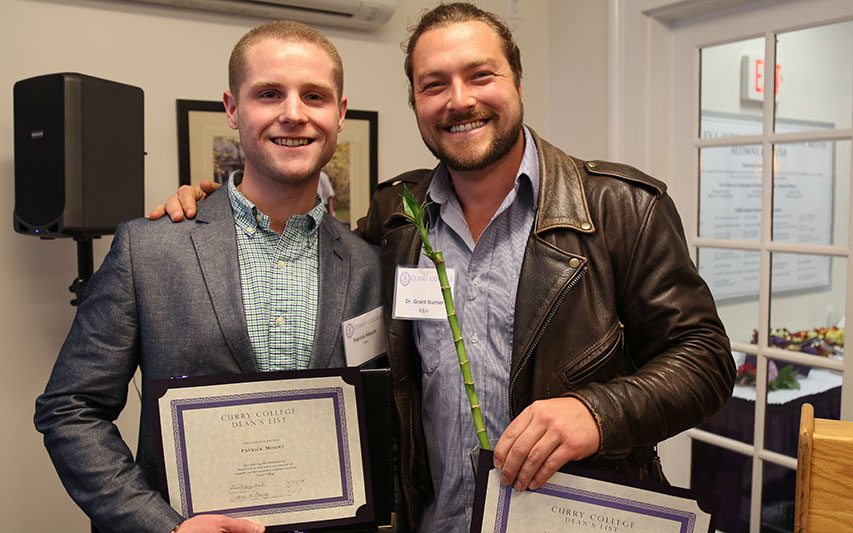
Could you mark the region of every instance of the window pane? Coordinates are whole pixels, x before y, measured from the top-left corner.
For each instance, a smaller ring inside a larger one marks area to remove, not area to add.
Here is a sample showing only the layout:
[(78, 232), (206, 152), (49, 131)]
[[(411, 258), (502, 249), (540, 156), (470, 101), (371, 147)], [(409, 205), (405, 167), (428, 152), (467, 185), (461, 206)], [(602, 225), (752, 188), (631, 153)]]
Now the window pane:
[(794, 523), (796, 476), (796, 471), (765, 461), (763, 465), (763, 471), (761, 531), (768, 533), (794, 532)]
[(758, 295), (759, 287), (760, 253), (756, 251), (749, 251), (714, 248), (699, 248), (697, 261), (699, 272), (709, 286), (717, 304), (718, 312), (731, 340), (746, 343), (751, 342), (758, 325), (759, 307)]
[(853, 82), (853, 20), (839, 23), (779, 34), (777, 38), (777, 67), (781, 81), (776, 97), (776, 131), (780, 132), (851, 127)]
[(817, 244), (831, 244), (846, 246), (848, 241), (849, 210), (850, 161), (851, 141), (819, 141), (817, 142), (781, 144), (774, 146), (774, 173), (772, 237), (775, 241)]
[[(847, 259), (843, 258), (808, 254), (773, 253), (771, 257), (771, 282), (770, 325), (773, 330), (793, 332), (819, 332), (833, 326), (843, 326), (845, 307)], [(838, 330), (829, 333), (830, 338), (843, 347), (843, 331)]]
[[(763, 82), (760, 76), (757, 80), (745, 69), (750, 58), (761, 57), (764, 53), (764, 38), (761, 37), (702, 49), (700, 79), (701, 90), (700, 101), (701, 116), (700, 121), (700, 138), (711, 138), (735, 135), (760, 134), (762, 130), (762, 108)], [(744, 98), (743, 91), (749, 86), (758, 88), (757, 99)], [(731, 117), (738, 118), (752, 117), (752, 120), (740, 120), (733, 125), (724, 120)]]
[(750, 494), (752, 482), (752, 458), (723, 448), (702, 442), (694, 439), (692, 443), (691, 489), (713, 493), (720, 497), (720, 506), (716, 526), (717, 530), (729, 533), (747, 533), (749, 529), (750, 505)]
[(760, 237), (761, 222), (762, 170), (762, 145), (756, 145), (703, 148), (700, 152), (699, 237), (757, 241)]

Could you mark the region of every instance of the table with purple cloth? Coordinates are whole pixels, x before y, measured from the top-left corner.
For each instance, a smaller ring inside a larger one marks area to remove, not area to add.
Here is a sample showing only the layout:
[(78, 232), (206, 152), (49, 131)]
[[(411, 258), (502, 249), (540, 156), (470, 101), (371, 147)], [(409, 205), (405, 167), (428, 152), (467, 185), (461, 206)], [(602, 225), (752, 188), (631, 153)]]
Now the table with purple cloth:
[[(750, 499), (752, 478), (752, 458), (694, 439), (692, 445), (691, 487), (716, 494), (721, 498), (717, 529), (729, 533), (749, 532)], [(822, 369), (812, 369), (806, 377), (800, 377), (800, 390), (782, 390), (769, 392), (766, 413), (765, 449), (796, 458), (801, 408), (804, 403), (811, 403), (815, 409), (815, 417), (835, 419), (840, 418), (841, 378), (840, 373)], [(762, 531), (773, 532), (793, 531), (793, 507), (797, 472), (765, 461), (763, 481)], [(722, 410), (698, 428), (713, 433), (753, 445), (756, 391), (754, 386), (736, 386), (732, 398)]]

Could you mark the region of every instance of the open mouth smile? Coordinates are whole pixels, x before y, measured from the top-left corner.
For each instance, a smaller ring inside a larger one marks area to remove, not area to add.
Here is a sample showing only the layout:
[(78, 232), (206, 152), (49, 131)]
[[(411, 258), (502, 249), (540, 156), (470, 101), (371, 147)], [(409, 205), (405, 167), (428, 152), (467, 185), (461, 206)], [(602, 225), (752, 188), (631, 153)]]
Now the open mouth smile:
[(292, 147), (297, 147), (309, 145), (313, 142), (313, 139), (305, 138), (272, 138), (271, 140), (276, 144), (281, 146)]
[(484, 126), (488, 121), (484, 119), (482, 120), (478, 120), (461, 124), (455, 124), (445, 128), (448, 132), (453, 133), (462, 133), (478, 129)]

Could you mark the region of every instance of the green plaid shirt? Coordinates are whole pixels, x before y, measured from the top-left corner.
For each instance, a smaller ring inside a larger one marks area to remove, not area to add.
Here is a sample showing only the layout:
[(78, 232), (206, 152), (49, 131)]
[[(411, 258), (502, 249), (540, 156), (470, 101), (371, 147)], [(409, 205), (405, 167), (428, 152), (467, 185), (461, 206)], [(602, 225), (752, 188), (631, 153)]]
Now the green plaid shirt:
[(242, 177), (242, 173), (234, 173), (228, 184), (228, 191), (235, 219), (242, 294), (249, 336), (260, 371), (307, 369), (309, 363), (315, 332), (319, 286), (318, 228), (325, 212), (320, 202), (306, 215), (294, 215), (289, 218), (281, 235), (271, 230), (269, 217), (261, 212), (236, 189)]

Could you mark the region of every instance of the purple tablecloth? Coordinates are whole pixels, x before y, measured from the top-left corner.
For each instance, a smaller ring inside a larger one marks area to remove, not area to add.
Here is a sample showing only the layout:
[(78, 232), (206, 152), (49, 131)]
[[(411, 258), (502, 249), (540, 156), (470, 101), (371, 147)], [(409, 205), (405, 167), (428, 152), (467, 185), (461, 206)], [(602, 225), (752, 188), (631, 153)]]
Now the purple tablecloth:
[[(721, 498), (720, 513), (717, 522), (717, 529), (730, 533), (748, 532), (752, 468), (752, 458), (693, 439), (692, 451), (691, 488), (715, 493)], [(815, 416), (819, 418), (840, 419), (841, 386), (820, 393), (807, 395), (782, 404), (767, 404), (765, 447), (770, 450), (793, 457), (797, 456), (798, 438), (801, 408), (804, 403), (811, 403), (815, 409)], [(732, 398), (722, 410), (699, 428), (749, 444), (753, 444), (755, 402), (739, 398)], [(763, 507), (769, 521), (775, 509), (793, 505), (795, 491), (796, 475), (794, 471), (765, 462), (763, 494)], [(793, 531), (793, 522), (789, 529), (783, 528), (778, 531)]]

